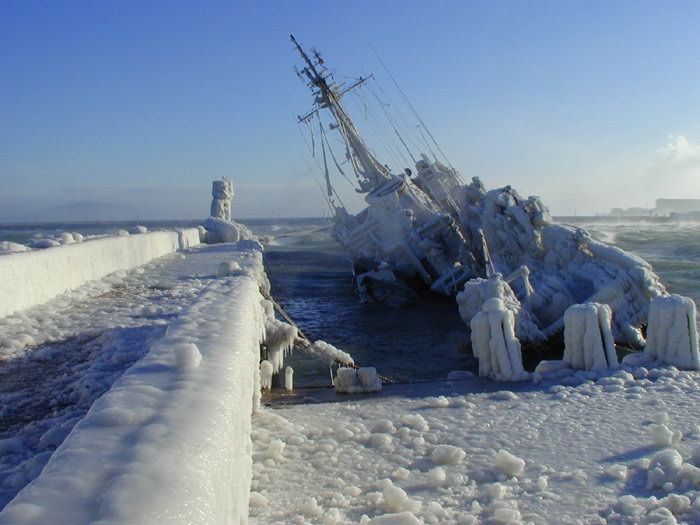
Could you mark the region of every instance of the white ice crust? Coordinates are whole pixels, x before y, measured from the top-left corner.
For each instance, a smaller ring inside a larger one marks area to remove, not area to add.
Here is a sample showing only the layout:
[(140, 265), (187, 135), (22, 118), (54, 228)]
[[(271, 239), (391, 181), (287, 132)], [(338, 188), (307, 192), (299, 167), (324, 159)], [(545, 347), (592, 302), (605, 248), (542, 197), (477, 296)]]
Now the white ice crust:
[[(244, 274), (215, 281), (170, 324), (164, 337), (153, 345), (147, 355), (126, 371), (109, 392), (98, 400), (53, 455), (41, 474), (0, 513), (0, 524), (38, 524), (137, 523), (142, 524), (181, 523), (202, 524), (247, 522), (252, 462), (251, 437), (251, 414), (254, 409), (260, 344), (264, 336), (265, 314), (261, 306), (262, 256), (257, 250), (241, 252), (239, 264), (248, 271)], [(125, 239), (144, 238), (151, 233)]]
[(195, 228), (174, 231), (163, 231), (130, 236), (112, 236), (58, 246), (49, 249), (6, 254), (0, 258), (0, 317), (47, 301), (65, 292), (76, 288), (89, 281), (101, 278), (115, 271), (133, 269), (163, 255), (199, 244), (199, 231)]

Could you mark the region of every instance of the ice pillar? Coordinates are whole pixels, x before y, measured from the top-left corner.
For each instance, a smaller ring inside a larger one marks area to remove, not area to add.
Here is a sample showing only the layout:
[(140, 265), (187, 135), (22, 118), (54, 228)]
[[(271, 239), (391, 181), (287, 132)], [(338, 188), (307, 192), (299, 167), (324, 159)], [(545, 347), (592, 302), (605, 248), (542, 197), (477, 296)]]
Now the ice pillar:
[(675, 294), (670, 296), (659, 296), (652, 299), (649, 309), (646, 346), (644, 351), (660, 361), (680, 367), (698, 370), (700, 366), (700, 358), (698, 348), (698, 339), (696, 319), (696, 305), (692, 299)]
[(571, 305), (564, 314), (564, 330), (565, 348), (563, 358), (564, 363), (575, 369), (593, 370), (614, 369), (618, 367), (618, 362), (611, 327), (612, 312), (607, 304), (590, 303)]
[(479, 362), (479, 375), (483, 377), (487, 376), (497, 380), (506, 381), (519, 381), (527, 379), (528, 375), (523, 368), (520, 343), (514, 333), (515, 321), (513, 312), (505, 307), (501, 299), (494, 298), (486, 301), (483, 306), (481, 311), (474, 316), (471, 321), (471, 337), (473, 353)]
[(231, 201), (234, 195), (232, 182), (227, 178), (223, 176), (222, 180), (213, 181), (212, 186), (212, 199), (210, 215), (213, 217), (229, 221), (231, 220)]

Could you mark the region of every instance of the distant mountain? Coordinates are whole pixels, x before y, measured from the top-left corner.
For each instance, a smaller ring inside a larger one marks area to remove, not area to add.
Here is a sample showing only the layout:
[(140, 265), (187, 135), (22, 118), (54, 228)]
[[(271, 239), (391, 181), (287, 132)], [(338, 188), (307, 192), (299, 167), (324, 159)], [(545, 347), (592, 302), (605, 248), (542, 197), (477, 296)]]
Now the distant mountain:
[(40, 222), (60, 222), (83, 221), (128, 220), (134, 220), (144, 215), (143, 211), (136, 207), (130, 205), (119, 203), (103, 203), (91, 201), (79, 201), (36, 210), (33, 219)]

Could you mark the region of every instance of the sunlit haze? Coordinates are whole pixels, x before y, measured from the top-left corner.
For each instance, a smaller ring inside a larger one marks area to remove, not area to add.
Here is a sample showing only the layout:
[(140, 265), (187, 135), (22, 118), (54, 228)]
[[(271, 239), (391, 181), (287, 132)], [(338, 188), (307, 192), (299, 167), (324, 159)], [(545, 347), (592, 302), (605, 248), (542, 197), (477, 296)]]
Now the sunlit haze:
[[(234, 213), (237, 218), (319, 216), (328, 211), (309, 166), (317, 170), (295, 119), (311, 108), (312, 96), (292, 69), (301, 63), (288, 38), (291, 32), (305, 48), (317, 47), (340, 82), (374, 73), (388, 100), (400, 102), (396, 89), (372, 49), (378, 53), (463, 179), (479, 176), (488, 189), (509, 184), (525, 195), (539, 195), (555, 215), (589, 215), (619, 207), (653, 207), (656, 198), (700, 198), (700, 4), (693, 2), (375, 2), (120, 2), (0, 2), (0, 221), (127, 218), (196, 218), (208, 215), (211, 180), (226, 176), (235, 182)], [(330, 163), (335, 184), (351, 211), (358, 211), (363, 202)], [(379, 158), (399, 174), (406, 167), (383, 155), (382, 145), (371, 143)], [(366, 129), (360, 103), (347, 104), (361, 131)], [(95, 210), (108, 203), (101, 218)]]

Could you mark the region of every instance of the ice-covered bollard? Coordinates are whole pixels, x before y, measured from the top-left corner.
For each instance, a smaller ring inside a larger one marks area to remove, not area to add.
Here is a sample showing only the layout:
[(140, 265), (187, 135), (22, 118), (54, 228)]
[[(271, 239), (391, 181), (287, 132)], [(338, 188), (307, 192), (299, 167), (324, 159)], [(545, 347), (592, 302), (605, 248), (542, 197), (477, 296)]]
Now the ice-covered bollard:
[(285, 369), (285, 389), (289, 391), (293, 391), (293, 376), (294, 372), (292, 367), (288, 365)]
[(652, 299), (649, 309), (646, 346), (644, 352), (661, 361), (675, 366), (697, 370), (700, 369), (700, 358), (698, 348), (698, 338), (696, 320), (696, 305), (692, 299), (675, 294), (668, 296), (659, 296)]
[(598, 370), (618, 368), (618, 361), (611, 329), (612, 312), (608, 304), (586, 303), (569, 306), (564, 315), (564, 330), (565, 348), (563, 358), (564, 363), (573, 368), (585, 370)]
[(260, 383), (262, 388), (268, 390), (272, 388), (273, 366), (268, 360), (263, 360), (260, 364)]
[(502, 381), (519, 381), (527, 379), (528, 375), (523, 368), (520, 344), (514, 333), (514, 315), (512, 311), (505, 307), (502, 300), (494, 298), (485, 302), (481, 311), (474, 316), (471, 321), (471, 338), (473, 353), (479, 361), (479, 375)]

